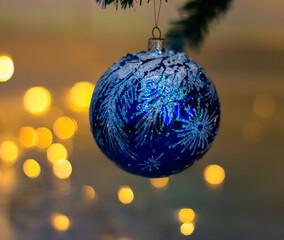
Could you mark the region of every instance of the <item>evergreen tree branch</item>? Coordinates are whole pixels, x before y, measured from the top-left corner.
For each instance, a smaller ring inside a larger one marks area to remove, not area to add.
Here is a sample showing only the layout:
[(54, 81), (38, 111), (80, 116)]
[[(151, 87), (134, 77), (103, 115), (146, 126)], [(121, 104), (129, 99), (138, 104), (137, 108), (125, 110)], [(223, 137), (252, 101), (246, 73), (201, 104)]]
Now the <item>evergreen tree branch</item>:
[(168, 47), (176, 51), (182, 51), (185, 46), (185, 41), (191, 49), (198, 49), (203, 41), (205, 37), (209, 32), (209, 25), (213, 20), (217, 19), (229, 9), (232, 0), (188, 0), (185, 4), (179, 11), (181, 16), (181, 20), (172, 22), (172, 26), (167, 34)]
[[(193, 49), (198, 49), (203, 41), (205, 37), (209, 32), (209, 25), (213, 20), (217, 19), (228, 10), (233, 0), (186, 0), (186, 2), (182, 8), (179, 11), (181, 18), (180, 20), (171, 22), (172, 26), (166, 35), (167, 40), (169, 48), (176, 51), (182, 51), (186, 43)], [(134, 2), (138, 1), (141, 6), (143, 0), (97, 0), (95, 1), (102, 5), (102, 8), (106, 8), (107, 5), (114, 3), (116, 7), (121, 6), (122, 9), (130, 8), (134, 6)], [(149, 3), (150, 0), (144, 0)]]
[[(119, 5), (120, 5), (122, 9), (126, 9), (128, 7), (130, 8), (134, 6), (134, 0), (97, 0), (95, 1), (102, 5), (102, 9), (103, 8), (105, 9), (107, 5), (112, 4), (110, 3), (114, 3), (117, 9)], [(142, 0), (135, 0), (135, 2), (139, 1), (140, 5), (142, 4)], [(149, 3), (150, 0), (144, 0), (147, 1)], [(163, 0), (166, 2), (167, 2), (167, 0)]]

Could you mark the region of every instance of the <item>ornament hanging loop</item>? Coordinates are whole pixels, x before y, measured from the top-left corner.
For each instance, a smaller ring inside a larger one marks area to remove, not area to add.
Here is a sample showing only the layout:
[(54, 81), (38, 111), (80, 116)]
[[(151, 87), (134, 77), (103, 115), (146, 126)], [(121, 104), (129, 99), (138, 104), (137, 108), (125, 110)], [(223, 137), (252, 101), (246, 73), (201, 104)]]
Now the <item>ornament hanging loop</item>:
[[(157, 26), (152, 29), (152, 39), (151, 37), (148, 41), (148, 51), (164, 51), (165, 49), (165, 39), (163, 38), (161, 38), (161, 30)], [(155, 37), (155, 30), (158, 30), (159, 34), (159, 37)]]
[[(157, 26), (153, 28), (152, 31), (152, 35), (153, 39), (161, 39), (161, 29), (160, 31), (159, 26), (158, 28)], [(157, 29), (159, 33), (159, 38), (155, 38), (155, 30)]]

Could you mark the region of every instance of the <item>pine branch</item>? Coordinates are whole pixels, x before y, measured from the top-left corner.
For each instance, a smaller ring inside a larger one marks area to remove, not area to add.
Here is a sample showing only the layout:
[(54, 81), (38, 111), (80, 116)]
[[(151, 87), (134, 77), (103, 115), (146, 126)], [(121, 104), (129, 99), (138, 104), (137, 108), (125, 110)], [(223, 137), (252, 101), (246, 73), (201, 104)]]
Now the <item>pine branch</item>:
[[(107, 5), (111, 5), (109, 4), (114, 3), (117, 9), (120, 4), (122, 9), (126, 9), (128, 7), (130, 8), (134, 6), (134, 0), (96, 0), (96, 2), (97, 2), (103, 6), (101, 7), (105, 9)], [(136, 2), (139, 1), (141, 6), (142, 3), (142, 0), (136, 0)], [(147, 1), (149, 3), (150, 0), (144, 0)], [(167, 0), (164, 1), (167, 2)]]
[(188, 0), (185, 4), (180, 10), (181, 20), (172, 22), (172, 26), (167, 34), (168, 46), (172, 49), (176, 51), (182, 51), (186, 41), (191, 49), (198, 49), (203, 41), (205, 37), (209, 32), (209, 25), (213, 20), (217, 19), (228, 10), (232, 0)]
[[(233, 0), (186, 0), (186, 2), (182, 8), (179, 11), (181, 18), (179, 21), (171, 21), (172, 26), (166, 35), (167, 40), (169, 48), (176, 51), (182, 51), (185, 46), (185, 43), (188, 43), (189, 47), (193, 49), (198, 49), (203, 41), (205, 37), (209, 32), (209, 25), (213, 20), (217, 19), (229, 9), (230, 5)], [(116, 7), (121, 6), (122, 9), (130, 8), (134, 6), (134, 0), (97, 0), (95, 1), (102, 5), (102, 8), (106, 8), (107, 5), (114, 3)], [(142, 4), (142, 0), (135, 0), (135, 2), (139, 1), (140, 5)], [(144, 0), (149, 3), (150, 0)], [(166, 3), (168, 0), (165, 0)]]

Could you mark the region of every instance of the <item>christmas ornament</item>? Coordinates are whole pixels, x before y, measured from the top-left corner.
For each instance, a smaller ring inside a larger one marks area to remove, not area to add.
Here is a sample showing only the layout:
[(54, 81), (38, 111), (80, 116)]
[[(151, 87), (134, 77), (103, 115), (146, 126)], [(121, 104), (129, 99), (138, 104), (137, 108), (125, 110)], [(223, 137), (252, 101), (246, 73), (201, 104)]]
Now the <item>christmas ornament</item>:
[(151, 38), (149, 42), (150, 51), (128, 54), (118, 61), (103, 74), (96, 86), (92, 98), (90, 108), (90, 124), (93, 135), (99, 147), (108, 158), (115, 162), (117, 166), (131, 173), (151, 178), (162, 177), (177, 173), (189, 167), (206, 153), (212, 144), (217, 134), (220, 120), (220, 106), (215, 86), (201, 67), (183, 53), (178, 53), (167, 50), (163, 51), (163, 38)]
[[(220, 106), (216, 90), (214, 85), (201, 67), (200, 67), (183, 53), (177, 53), (169, 50), (165, 50), (164, 41), (161, 37), (161, 32), (158, 26), (162, 1), (161, 0), (156, 14), (156, 4), (154, 0), (154, 12), (155, 26), (152, 32), (153, 37), (148, 40), (148, 52), (140, 52), (124, 56), (121, 60), (114, 63), (100, 79), (97, 84), (92, 97), (89, 114), (92, 133), (100, 149), (121, 168), (131, 173), (151, 178), (162, 177), (177, 173), (187, 168), (203, 156), (212, 144), (217, 134), (220, 120)], [(154, 34), (155, 30), (159, 31), (160, 36), (155, 39)]]

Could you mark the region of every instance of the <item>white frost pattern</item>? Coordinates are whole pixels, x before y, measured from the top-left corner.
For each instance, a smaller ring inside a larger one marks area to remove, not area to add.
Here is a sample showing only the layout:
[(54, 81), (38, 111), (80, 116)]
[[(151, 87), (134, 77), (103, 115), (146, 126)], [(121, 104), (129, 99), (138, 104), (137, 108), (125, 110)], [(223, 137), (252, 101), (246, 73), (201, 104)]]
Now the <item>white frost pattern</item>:
[(145, 170), (147, 169), (148, 171), (159, 170), (160, 163), (159, 159), (165, 154), (163, 152), (160, 156), (155, 159), (153, 154), (150, 159), (149, 157), (148, 160), (147, 160), (140, 164), (138, 165), (142, 166), (141, 170)]
[[(125, 154), (130, 157), (135, 159), (135, 154), (130, 150), (128, 137), (126, 133), (123, 131), (125, 116), (124, 112), (126, 112), (128, 107), (131, 105), (136, 97), (136, 89), (135, 78), (131, 78), (121, 79), (117, 76), (117, 72), (122, 68), (119, 67), (114, 70), (112, 70), (109, 74), (109, 70), (100, 80), (99, 86), (95, 91), (93, 98), (93, 101), (100, 101), (102, 96), (105, 97), (99, 107), (100, 115), (95, 116), (95, 118), (101, 120), (100, 125), (103, 126), (103, 134), (110, 148), (116, 153), (118, 151)], [(101, 136), (101, 132), (99, 131), (95, 134), (95, 138), (99, 140)], [(119, 103), (121, 103), (125, 107), (122, 109), (118, 109)], [(118, 88), (113, 86), (119, 86)], [(119, 113), (121, 113), (121, 118)]]
[(212, 100), (217, 99), (218, 96), (217, 95), (216, 89), (213, 83), (211, 81), (209, 88), (208, 86), (208, 90), (206, 94), (205, 95), (208, 99)]
[(136, 147), (143, 145), (146, 141), (146, 137), (149, 136), (152, 141), (153, 132), (161, 133), (161, 129), (166, 125), (171, 124), (177, 117), (173, 114), (180, 109), (180, 102), (191, 90), (195, 88), (199, 90), (204, 84), (198, 77), (199, 68), (183, 54), (179, 54), (168, 57), (154, 59), (154, 65), (150, 65), (148, 70), (144, 65), (143, 70), (149, 71), (141, 81), (141, 90), (138, 97), (138, 101), (139, 103), (137, 115), (142, 115), (143, 116), (135, 128), (137, 128)]
[[(197, 108), (192, 110), (186, 109), (189, 119), (182, 119), (175, 115), (184, 107), (184, 100), (185, 96), (190, 95), (191, 90), (199, 90), (204, 87), (205, 82), (200, 77), (201, 69), (190, 59), (183, 54), (176, 54), (168, 51), (161, 54), (146, 52), (141, 52), (137, 54), (128, 55), (117, 62), (101, 77), (95, 89), (92, 101), (97, 106), (95, 118), (97, 123), (102, 127), (102, 131), (95, 131), (94, 134), (100, 145), (103, 145), (102, 138), (104, 138), (105, 142), (114, 153), (120, 153), (135, 160), (137, 155), (130, 149), (133, 144), (137, 147), (144, 145), (148, 138), (153, 139), (153, 132), (161, 134), (164, 127), (170, 124), (174, 121), (180, 121), (183, 123), (181, 129), (177, 130), (178, 136), (181, 140), (173, 145), (173, 147), (180, 145), (185, 146), (182, 152), (187, 148), (192, 149), (192, 155), (196, 148), (203, 148), (208, 142), (208, 138), (213, 128), (212, 124), (215, 114), (208, 116), (207, 107), (204, 109)], [(137, 111), (130, 119), (138, 117), (139, 121), (136, 125), (135, 138), (136, 142), (130, 144), (129, 138), (127, 134), (124, 130), (129, 121), (127, 113), (135, 101), (137, 104)], [(153, 156), (146, 161), (144, 161), (142, 170), (147, 169), (151, 171), (154, 169), (159, 169), (161, 154), (156, 160)], [(212, 83), (213, 89), (209, 88), (211, 93), (215, 88)]]
[(212, 131), (213, 127), (213, 123), (216, 119), (216, 115), (214, 111), (210, 116), (208, 113), (207, 108), (205, 109), (198, 107), (190, 112), (190, 109), (186, 109), (187, 114), (189, 115), (189, 119), (180, 119), (180, 121), (184, 123), (181, 128), (177, 130), (178, 138), (182, 139), (171, 147), (175, 147), (179, 145), (185, 146), (181, 152), (183, 152), (188, 148), (192, 150), (191, 155), (195, 153), (196, 148), (200, 148), (204, 150), (209, 147), (208, 144), (208, 139)]
[(162, 75), (147, 77), (141, 81), (141, 93), (139, 94), (138, 101), (139, 103), (137, 111), (137, 115), (141, 115), (143, 116), (140, 120), (136, 126), (137, 130), (136, 134), (137, 146), (143, 145), (147, 139), (144, 137), (150, 135), (150, 139), (152, 139), (152, 134), (154, 131), (161, 134), (162, 128), (166, 125), (170, 124), (175, 118), (174, 114), (177, 108), (179, 108), (179, 101), (183, 99), (185, 94), (181, 90), (181, 89), (173, 84), (175, 79), (171, 79), (170, 77), (165, 77), (165, 74), (160, 74)]

